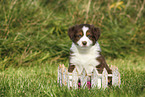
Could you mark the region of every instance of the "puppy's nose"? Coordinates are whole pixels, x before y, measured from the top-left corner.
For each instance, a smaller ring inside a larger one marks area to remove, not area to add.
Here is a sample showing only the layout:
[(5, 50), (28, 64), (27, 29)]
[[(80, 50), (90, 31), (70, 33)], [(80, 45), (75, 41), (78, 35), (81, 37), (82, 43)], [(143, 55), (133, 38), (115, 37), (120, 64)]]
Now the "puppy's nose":
[(83, 41), (82, 44), (85, 45), (88, 43), (85, 41)]

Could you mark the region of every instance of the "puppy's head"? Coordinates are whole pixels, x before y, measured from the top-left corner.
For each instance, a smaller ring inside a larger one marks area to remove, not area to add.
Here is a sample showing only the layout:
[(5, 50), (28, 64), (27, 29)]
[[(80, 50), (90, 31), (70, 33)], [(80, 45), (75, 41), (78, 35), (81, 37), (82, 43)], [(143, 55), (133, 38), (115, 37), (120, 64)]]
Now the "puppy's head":
[(77, 45), (81, 47), (88, 47), (94, 45), (98, 39), (100, 35), (100, 31), (99, 28), (94, 27), (93, 25), (85, 24), (79, 24), (81, 25), (76, 25), (72, 27), (69, 28), (68, 33), (69, 36), (72, 41)]

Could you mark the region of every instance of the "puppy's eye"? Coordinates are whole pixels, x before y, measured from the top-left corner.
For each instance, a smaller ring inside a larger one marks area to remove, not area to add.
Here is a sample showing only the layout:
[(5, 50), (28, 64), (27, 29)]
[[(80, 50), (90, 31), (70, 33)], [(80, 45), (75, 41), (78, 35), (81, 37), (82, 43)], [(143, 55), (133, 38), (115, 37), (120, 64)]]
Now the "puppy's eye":
[(86, 36), (90, 38), (91, 36), (92, 35), (88, 35)]
[(77, 35), (77, 37), (81, 38), (82, 36), (81, 35)]

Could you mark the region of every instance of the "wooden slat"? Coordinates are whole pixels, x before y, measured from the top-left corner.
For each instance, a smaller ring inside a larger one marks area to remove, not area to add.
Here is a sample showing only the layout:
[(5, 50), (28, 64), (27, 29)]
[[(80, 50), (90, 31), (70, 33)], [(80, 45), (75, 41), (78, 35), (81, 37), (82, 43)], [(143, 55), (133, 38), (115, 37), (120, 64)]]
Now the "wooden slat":
[(59, 81), (61, 87), (62, 85), (62, 69), (60, 64), (59, 73)]
[(105, 89), (108, 85), (108, 74), (106, 69), (104, 67), (102, 75), (102, 88)]
[(75, 89), (79, 88), (78, 87), (78, 72), (76, 68), (75, 68), (72, 73), (72, 87)]
[(69, 90), (70, 88), (70, 79), (69, 78), (70, 74), (68, 72), (67, 74), (67, 86)]
[(117, 67), (113, 67), (112, 70), (112, 74), (113, 72), (112, 77), (112, 85), (116, 86), (120, 86), (121, 83), (120, 74), (118, 71), (118, 68)]
[(65, 85), (67, 85), (66, 81), (67, 83), (67, 72), (65, 67), (63, 70), (63, 74), (62, 72), (63, 76), (62, 74), (63, 79), (62, 77), (63, 81), (63, 85), (67, 86)]
[(93, 69), (93, 71), (91, 75), (91, 88), (93, 88), (97, 86), (98, 88), (98, 71), (95, 69)]
[(85, 69), (84, 68), (80, 76), (81, 83), (81, 87), (84, 88), (87, 86), (87, 77), (88, 79), (87, 73)]
[(71, 88), (72, 86), (72, 73), (67, 74), (69, 75), (68, 78), (68, 84), (69, 82), (68, 87)]
[(60, 67), (58, 65), (58, 72), (57, 83), (60, 83), (60, 74), (59, 73)]

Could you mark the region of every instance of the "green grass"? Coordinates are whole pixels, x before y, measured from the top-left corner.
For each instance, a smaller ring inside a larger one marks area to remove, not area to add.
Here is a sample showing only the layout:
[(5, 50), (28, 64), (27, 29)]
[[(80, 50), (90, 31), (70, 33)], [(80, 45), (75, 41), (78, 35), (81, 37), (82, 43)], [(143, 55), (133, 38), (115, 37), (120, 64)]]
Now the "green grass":
[(130, 56), (130, 57), (122, 59), (117, 59), (113, 60), (111, 59), (107, 59), (108, 63), (119, 67), (119, 71), (121, 74), (121, 86), (120, 88), (116, 87), (111, 87), (105, 90), (105, 91), (101, 89), (96, 89), (96, 88), (88, 90), (89, 89), (82, 89), (70, 90), (65, 87), (59, 87), (59, 86), (56, 81), (57, 81), (57, 65), (59, 64), (50, 64), (46, 63), (39, 66), (29, 67), (25, 67), (15, 68), (11, 67), (4, 71), (0, 73), (0, 78), (1, 82), (0, 89), (0, 95), (10, 97), (15, 96), (13, 97), (20, 96), (35, 96), (33, 97), (39, 96), (43, 96), (66, 97), (74, 96), (83, 97), (95, 97), (99, 95), (99, 97), (103, 96), (108, 97), (113, 97), (117, 96), (117, 97), (121, 96), (130, 97), (141, 97), (145, 96), (145, 70), (144, 64), (145, 62), (144, 58), (138, 56), (134, 57), (135, 56)]
[[(71, 26), (78, 24), (86, 23), (93, 24), (101, 29), (101, 36), (99, 40), (104, 55), (109, 57), (116, 58), (122, 58), (126, 56), (126, 54), (136, 54), (140, 53), (144, 56), (142, 52), (145, 48), (145, 43), (144, 39), (145, 35), (145, 20), (143, 17), (145, 13), (144, 6), (144, 2), (140, 0), (138, 2), (135, 0), (125, 1), (121, 1), (113, 0), (109, 2), (108, 0), (99, 1), (91, 0), (76, 0), (72, 1), (60, 0), (51, 1), (43, 0), (44, 1), (38, 0), (1, 0), (0, 3), (0, 34), (0, 61), (2, 65), (0, 65), (0, 70), (4, 70), (10, 66), (16, 66), (14, 67), (24, 66), (28, 66), (48, 62), (63, 61), (67, 59), (69, 54), (69, 49), (71, 45), (71, 42), (67, 34), (67, 29)], [(122, 3), (119, 6), (118, 3)]]
[[(145, 17), (145, 0), (78, 0), (14, 0), (0, 0), (0, 95), (3, 96), (70, 96), (92, 96), (96, 95), (105, 96), (135, 96), (145, 96), (144, 90), (145, 84), (144, 80), (145, 76), (144, 60), (145, 56), (144, 50), (145, 48), (145, 32)], [(73, 90), (69, 90), (65, 87), (59, 87), (56, 82), (57, 74), (57, 67), (59, 63), (64, 63), (67, 67), (69, 54), (69, 49), (71, 45), (71, 41), (67, 34), (67, 30), (70, 26), (83, 23), (93, 24), (101, 29), (101, 36), (98, 41), (102, 49), (103, 55), (107, 58), (108, 64), (116, 65), (118, 67), (121, 74), (122, 82), (121, 88), (112, 87), (104, 91), (102, 90), (96, 89), (86, 90), (88, 89)]]

